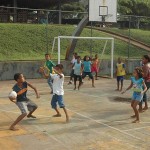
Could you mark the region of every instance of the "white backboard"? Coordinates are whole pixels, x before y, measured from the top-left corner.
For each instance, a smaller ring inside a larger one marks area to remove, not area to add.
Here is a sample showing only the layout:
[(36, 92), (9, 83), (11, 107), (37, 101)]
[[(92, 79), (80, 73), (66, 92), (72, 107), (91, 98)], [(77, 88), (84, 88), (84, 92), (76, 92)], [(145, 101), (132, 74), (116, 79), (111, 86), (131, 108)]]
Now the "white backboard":
[(89, 21), (107, 22), (117, 22), (117, 0), (89, 0)]

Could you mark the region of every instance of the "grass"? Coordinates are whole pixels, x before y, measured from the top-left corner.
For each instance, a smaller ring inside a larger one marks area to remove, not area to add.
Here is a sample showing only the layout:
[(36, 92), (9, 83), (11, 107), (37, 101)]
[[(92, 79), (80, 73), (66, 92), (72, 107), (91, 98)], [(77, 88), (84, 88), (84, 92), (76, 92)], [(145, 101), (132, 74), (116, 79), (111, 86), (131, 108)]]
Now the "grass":
[[(150, 35), (150, 31), (148, 30), (134, 29), (130, 29), (130, 34), (132, 39), (133, 38), (142, 42), (150, 46), (150, 37), (149, 39)], [(113, 28), (108, 28), (106, 29), (112, 32), (117, 33), (118, 33), (122, 35), (129, 36), (129, 29), (125, 29)]]
[[(71, 25), (51, 25), (45, 26), (47, 25), (27, 24), (0, 24), (0, 37), (1, 35), (0, 42), (0, 60), (2, 61), (15, 60), (39, 60), (44, 59), (44, 55), (47, 51), (50, 52), (52, 47), (54, 37), (58, 36), (59, 35), (66, 35), (71, 36), (75, 29), (75, 26)], [(90, 54), (90, 50), (92, 50), (92, 54), (99, 53), (101, 54), (105, 43), (105, 41), (97, 40), (79, 40), (76, 47), (75, 51), (79, 53), (82, 57), (85, 55)], [(128, 53), (128, 44), (119, 40), (115, 40), (115, 52), (114, 52), (116, 59), (118, 56), (127, 57)], [(140, 57), (147, 52), (142, 49), (136, 47), (131, 45), (130, 50), (130, 57), (134, 58), (138, 58)], [(63, 39), (65, 40), (61, 40), (61, 59), (64, 59), (66, 51), (67, 48), (69, 44), (69, 40)], [(110, 43), (108, 42), (104, 55), (105, 58), (110, 58)], [(100, 37), (105, 37), (108, 36), (104, 33), (93, 30), (93, 36)], [(92, 34), (91, 33), (90, 29), (84, 29), (81, 35), (82, 36), (89, 36)], [(57, 59), (57, 41), (56, 43), (53, 55), (53, 59)], [(144, 32), (143, 34), (141, 30), (141, 35), (145, 34), (146, 36), (148, 35)]]

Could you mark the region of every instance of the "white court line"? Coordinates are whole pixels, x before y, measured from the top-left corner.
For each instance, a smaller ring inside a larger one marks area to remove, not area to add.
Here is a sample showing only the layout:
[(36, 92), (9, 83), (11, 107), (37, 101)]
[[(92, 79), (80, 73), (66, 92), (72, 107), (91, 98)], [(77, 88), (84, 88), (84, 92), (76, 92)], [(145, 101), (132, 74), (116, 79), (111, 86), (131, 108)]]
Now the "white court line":
[(88, 119), (95, 122), (99, 124), (101, 124), (109, 128), (117, 131), (124, 134), (134, 138), (138, 140), (144, 141), (144, 140), (140, 138), (125, 132), (126, 131), (119, 130), (119, 129), (106, 124), (100, 121), (98, 121), (94, 119), (92, 119), (92, 118), (82, 114), (75, 111), (73, 111), (69, 109), (66, 109), (78, 115)]
[(149, 127), (150, 127), (150, 126), (146, 126), (144, 127), (134, 128), (132, 129), (122, 130), (126, 132), (130, 131), (143, 129)]
[[(50, 134), (46, 132), (43, 132), (43, 128), (38, 127), (40, 126), (34, 125), (36, 128), (42, 132), (47, 135), (54, 140), (60, 144), (68, 150), (70, 150), (66, 145), (55, 137)], [(46, 131), (46, 130), (45, 129), (45, 131)]]
[[(128, 145), (133, 148), (135, 148), (139, 150), (139, 147), (137, 147), (133, 145), (132, 145), (129, 143), (117, 138), (112, 135), (108, 134), (110, 135), (107, 134), (107, 136), (108, 136), (116, 140), (117, 141), (122, 142)], [(99, 132), (93, 129), (92, 128), (93, 132), (100, 134), (103, 133), (106, 134), (103, 132)]]

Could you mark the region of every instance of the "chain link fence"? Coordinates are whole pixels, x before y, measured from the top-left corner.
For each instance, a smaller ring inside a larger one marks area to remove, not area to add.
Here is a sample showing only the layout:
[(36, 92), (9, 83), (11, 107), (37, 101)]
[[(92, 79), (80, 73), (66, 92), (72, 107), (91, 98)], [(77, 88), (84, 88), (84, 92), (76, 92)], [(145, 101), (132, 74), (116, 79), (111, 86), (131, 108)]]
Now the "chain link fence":
[[(19, 54), (19, 58), (22, 59), (26, 58), (25, 55), (29, 55), (28, 59), (36, 53), (36, 58), (42, 58), (45, 52), (51, 52), (51, 48), (53, 44), (54, 37), (61, 35), (72, 35), (78, 24), (85, 15), (87, 15), (87, 12), (64, 11), (58, 10), (36, 9), (21, 8), (11, 7), (6, 7), (0, 6), (0, 23), (14, 23), (14, 25), (7, 28), (10, 32), (6, 34), (3, 27), (0, 27), (1, 31), (1, 39), (9, 43), (1, 45), (1, 51), (10, 55), (10, 59), (12, 59), (13, 53), (11, 50), (12, 45), (15, 44), (15, 49)], [(150, 52), (144, 48), (143, 44), (150, 49), (150, 17), (138, 16), (134, 16), (118, 15), (118, 22), (114, 24), (108, 23), (104, 23), (92, 22), (92, 28), (90, 22), (88, 25), (91, 29), (85, 29), (83, 36), (108, 36), (112, 37), (113, 35), (117, 35), (123, 38), (121, 39), (117, 38), (115, 46), (115, 54), (114, 52), (116, 58), (120, 56), (127, 58), (140, 58), (142, 54), (147, 54)], [(102, 51), (105, 43), (104, 41), (102, 44), (94, 41), (85, 41), (83, 42), (78, 42), (76, 50), (77, 52), (82, 53), (82, 49), (88, 50), (88, 53), (91, 53), (92, 50), (94, 55), (98, 51)], [(21, 24), (28, 24), (26, 25), (33, 24), (30, 26), (18, 27), (18, 33), (13, 33), (14, 28), (17, 28), (18, 23)], [(7, 41), (7, 38), (11, 35), (15, 36), (20, 36), (20, 41), (14, 41), (15, 38), (10, 39)], [(57, 58), (57, 47), (55, 47), (54, 53), (54, 57)], [(62, 58), (65, 57), (65, 53), (67, 45), (67, 43), (62, 54)], [(58, 24), (72, 25), (65, 28), (63, 25), (61, 28)], [(99, 33), (92, 29), (100, 29)], [(27, 49), (29, 49), (31, 53), (27, 53)], [(110, 50), (107, 50), (109, 55)], [(23, 42), (26, 41), (26, 43)]]

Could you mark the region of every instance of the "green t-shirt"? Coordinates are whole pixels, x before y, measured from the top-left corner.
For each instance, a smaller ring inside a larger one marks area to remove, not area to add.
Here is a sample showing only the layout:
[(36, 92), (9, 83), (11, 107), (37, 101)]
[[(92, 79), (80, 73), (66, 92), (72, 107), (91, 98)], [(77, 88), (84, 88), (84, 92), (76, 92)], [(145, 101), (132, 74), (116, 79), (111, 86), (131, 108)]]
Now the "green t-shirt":
[(44, 65), (44, 67), (46, 67), (48, 69), (50, 73), (52, 73), (52, 69), (55, 65), (51, 60), (47, 60)]

